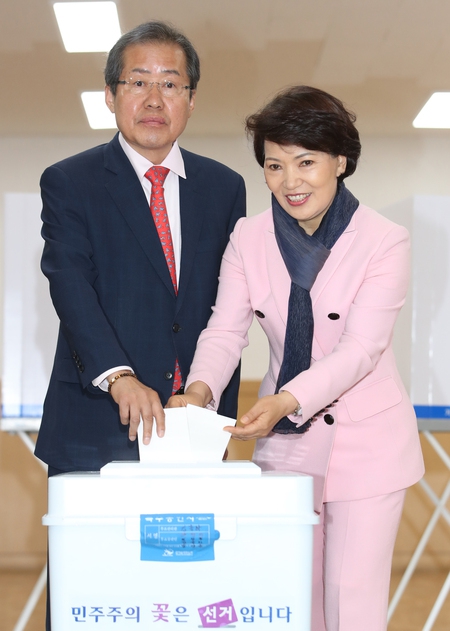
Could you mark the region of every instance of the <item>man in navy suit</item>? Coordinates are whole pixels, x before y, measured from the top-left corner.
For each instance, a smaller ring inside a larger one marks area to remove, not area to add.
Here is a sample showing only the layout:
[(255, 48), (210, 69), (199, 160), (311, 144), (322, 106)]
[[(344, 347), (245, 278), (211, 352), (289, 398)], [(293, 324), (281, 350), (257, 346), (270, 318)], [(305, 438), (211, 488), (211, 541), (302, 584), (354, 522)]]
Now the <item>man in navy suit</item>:
[[(173, 392), (176, 362), (183, 377), (187, 376), (199, 334), (206, 325), (215, 301), (221, 257), (235, 223), (245, 212), (245, 186), (240, 176), (220, 163), (180, 149), (177, 142), (194, 108), (197, 84), (200, 74), (198, 57), (190, 41), (170, 25), (151, 21), (122, 36), (109, 54), (105, 72), (107, 105), (116, 117), (119, 132), (111, 142), (62, 161), (46, 169), (41, 179), (44, 250), (41, 268), (49, 280), (51, 296), (60, 320), (59, 338), (35, 454), (49, 465), (49, 473), (98, 469), (111, 460), (138, 460), (137, 427), (142, 418), (145, 442), (149, 442), (155, 417), (158, 436), (164, 433), (164, 404)], [(173, 242), (178, 287), (173, 285), (149, 205), (153, 186), (145, 175), (152, 165), (162, 165), (169, 170), (163, 188)], [(222, 400), (220, 412), (235, 419), (237, 410), (238, 377), (237, 373)]]

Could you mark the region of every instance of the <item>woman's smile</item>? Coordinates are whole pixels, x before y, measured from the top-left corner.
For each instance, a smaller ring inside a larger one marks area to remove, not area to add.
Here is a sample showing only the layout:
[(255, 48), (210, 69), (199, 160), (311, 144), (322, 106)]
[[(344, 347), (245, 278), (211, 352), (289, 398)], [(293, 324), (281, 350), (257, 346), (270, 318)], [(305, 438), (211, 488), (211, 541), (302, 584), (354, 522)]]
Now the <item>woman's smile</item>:
[(309, 197), (310, 197), (311, 193), (306, 193), (302, 194), (290, 195), (285, 195), (289, 203), (294, 206), (301, 205), (306, 202)]

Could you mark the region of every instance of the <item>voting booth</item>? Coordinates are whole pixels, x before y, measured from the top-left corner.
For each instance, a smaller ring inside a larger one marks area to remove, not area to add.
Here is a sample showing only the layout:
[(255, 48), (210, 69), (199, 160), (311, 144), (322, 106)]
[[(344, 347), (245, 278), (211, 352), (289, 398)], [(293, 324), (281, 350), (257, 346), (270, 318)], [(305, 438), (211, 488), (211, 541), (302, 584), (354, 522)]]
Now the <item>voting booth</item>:
[(63, 474), (49, 479), (49, 509), (43, 521), (49, 528), (50, 579), (52, 628), (56, 631), (70, 631), (76, 629), (111, 629), (118, 630), (163, 628), (188, 630), (207, 628), (310, 630), (312, 554), (312, 528), (318, 519), (313, 510), (313, 489), (311, 476), (274, 472), (263, 473), (255, 464), (248, 462), (181, 464), (110, 463), (98, 473)]

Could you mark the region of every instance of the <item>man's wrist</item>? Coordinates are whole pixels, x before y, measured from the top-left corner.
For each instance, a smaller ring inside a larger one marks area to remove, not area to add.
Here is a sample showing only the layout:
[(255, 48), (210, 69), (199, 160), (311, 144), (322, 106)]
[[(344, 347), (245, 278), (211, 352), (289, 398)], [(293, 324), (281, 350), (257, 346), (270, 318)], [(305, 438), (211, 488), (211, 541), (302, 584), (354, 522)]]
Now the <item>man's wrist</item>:
[(111, 379), (108, 379), (108, 393), (111, 393), (111, 389), (114, 383), (118, 380), (123, 377), (128, 377), (137, 378), (135, 373), (130, 370), (120, 372), (113, 375)]
[(111, 369), (105, 371), (96, 378), (92, 380), (92, 386), (97, 387), (106, 393), (108, 390), (108, 379), (110, 379), (116, 374), (120, 372), (125, 372), (127, 371), (134, 372), (131, 366), (127, 365), (120, 365), (109, 368)]

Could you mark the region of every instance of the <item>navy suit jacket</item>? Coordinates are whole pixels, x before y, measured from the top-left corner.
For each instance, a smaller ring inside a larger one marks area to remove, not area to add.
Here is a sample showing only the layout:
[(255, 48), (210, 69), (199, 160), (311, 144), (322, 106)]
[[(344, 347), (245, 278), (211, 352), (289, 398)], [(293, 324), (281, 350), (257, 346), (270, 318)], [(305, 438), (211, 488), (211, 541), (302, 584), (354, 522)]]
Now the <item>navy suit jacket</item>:
[[(117, 406), (110, 395), (92, 386), (92, 380), (114, 366), (130, 365), (141, 382), (157, 390), (164, 406), (171, 393), (175, 360), (179, 360), (182, 374), (187, 377), (199, 334), (206, 325), (215, 301), (221, 257), (237, 219), (245, 214), (245, 186), (241, 176), (218, 162), (182, 150), (187, 178), (179, 178), (182, 248), (178, 296), (174, 292), (164, 256), (142, 187), (116, 136), (111, 142), (62, 161), (46, 169), (41, 179), (44, 250), (41, 266), (49, 281), (52, 300), (60, 320), (60, 328), (54, 363), (35, 454), (52, 467), (63, 470), (97, 470), (111, 460), (134, 460), (138, 458), (137, 442), (128, 441), (128, 427), (121, 425)], [(220, 413), (236, 418), (239, 375), (235, 375), (223, 399)]]

